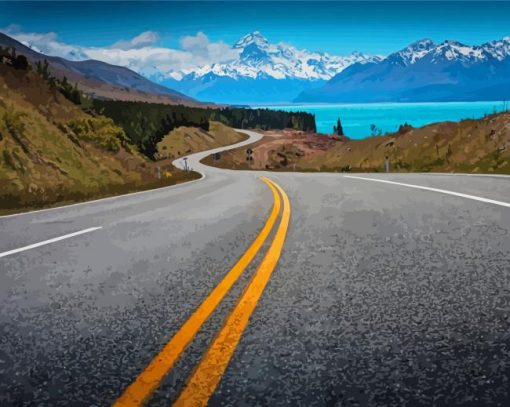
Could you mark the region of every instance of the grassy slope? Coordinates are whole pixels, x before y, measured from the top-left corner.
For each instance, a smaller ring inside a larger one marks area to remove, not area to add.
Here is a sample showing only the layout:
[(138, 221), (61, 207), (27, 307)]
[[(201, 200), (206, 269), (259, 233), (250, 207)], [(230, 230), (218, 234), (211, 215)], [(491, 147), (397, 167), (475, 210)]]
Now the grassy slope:
[(242, 141), (248, 138), (246, 135), (238, 133), (233, 129), (218, 122), (211, 121), (210, 124), (209, 132), (199, 128), (187, 127), (182, 126), (175, 129), (170, 132), (157, 144), (157, 152), (156, 157), (160, 159), (166, 159), (164, 158), (174, 159), (178, 157), (196, 152), (232, 144)]
[[(427, 172), (431, 171), (446, 172), (502, 173), (510, 175), (510, 112), (492, 115), (478, 120), (467, 120), (457, 123), (451, 122), (437, 123), (419, 128), (408, 128), (393, 134), (361, 140), (339, 140), (326, 149), (311, 149), (308, 137), (290, 139), (284, 135), (276, 143), (274, 139), (267, 138), (254, 147), (255, 162), (253, 168), (258, 169), (267, 168), (285, 170), (322, 171), (338, 171), (349, 168), (353, 171), (384, 171), (385, 156), (389, 157), (392, 171)], [(219, 163), (222, 167), (239, 168), (246, 167), (244, 148), (224, 155)], [(269, 154), (265, 154), (262, 159), (258, 159), (257, 151), (268, 147), (266, 143), (272, 143)], [(207, 162), (212, 162), (208, 157)]]
[(67, 100), (55, 90), (50, 89), (46, 83), (33, 72), (18, 71), (4, 65), (0, 65), (0, 157), (0, 210), (16, 209), (46, 206), (57, 203), (70, 202), (176, 183), (197, 176), (172, 170), (173, 176), (160, 182), (156, 179), (154, 165), (124, 139), (122, 130), (106, 118), (93, 118)]

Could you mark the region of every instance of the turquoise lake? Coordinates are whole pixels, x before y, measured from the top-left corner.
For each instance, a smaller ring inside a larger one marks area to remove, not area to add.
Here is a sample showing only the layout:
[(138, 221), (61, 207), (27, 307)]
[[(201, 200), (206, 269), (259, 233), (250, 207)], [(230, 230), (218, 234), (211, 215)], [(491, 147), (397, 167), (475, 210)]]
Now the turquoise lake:
[(371, 125), (375, 124), (383, 133), (396, 131), (400, 125), (406, 122), (416, 127), (439, 121), (457, 121), (469, 118), (480, 118), (487, 114), (498, 112), (510, 107), (510, 102), (447, 102), (443, 103), (388, 103), (364, 104), (307, 105), (264, 106), (271, 109), (290, 111), (303, 111), (315, 114), (318, 133), (331, 133), (338, 117), (340, 117), (345, 135), (354, 139), (364, 138), (371, 135)]

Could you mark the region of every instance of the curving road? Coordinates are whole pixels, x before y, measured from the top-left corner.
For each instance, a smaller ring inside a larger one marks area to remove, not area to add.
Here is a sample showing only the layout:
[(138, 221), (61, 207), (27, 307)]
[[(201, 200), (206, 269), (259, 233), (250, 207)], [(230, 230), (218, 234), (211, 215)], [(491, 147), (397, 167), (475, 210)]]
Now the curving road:
[[(510, 178), (414, 174), (309, 174), (232, 171), (206, 167), (198, 162), (210, 151), (189, 156), (188, 165), (206, 176), (201, 180), (162, 189), (20, 215), (0, 218), (0, 405), (91, 406), (113, 404), (152, 362), (160, 363), (156, 356), (173, 340), (215, 288), (248, 252), (279, 202), (278, 214), (259, 250), (252, 250), (254, 258), (226, 292), (168, 371), (146, 398), (150, 406), (182, 405), (187, 383), (224, 328), (241, 331), (238, 342), (235, 338), (214, 357), (225, 359), (225, 348), (233, 352), (207, 400), (211, 406), (297, 406), (405, 405), (410, 406), (509, 405), (510, 395)], [(245, 328), (238, 322), (249, 308), (240, 309), (239, 318), (227, 323), (249, 286), (259, 295)], [(276, 250), (277, 230), (284, 222), (285, 192), (289, 199), (290, 220), (281, 253)], [(267, 285), (253, 285), (267, 253), (275, 255), (276, 265), (268, 273)], [(261, 135), (244, 130), (251, 139), (231, 147), (249, 144)], [(268, 185), (258, 177), (268, 177)]]

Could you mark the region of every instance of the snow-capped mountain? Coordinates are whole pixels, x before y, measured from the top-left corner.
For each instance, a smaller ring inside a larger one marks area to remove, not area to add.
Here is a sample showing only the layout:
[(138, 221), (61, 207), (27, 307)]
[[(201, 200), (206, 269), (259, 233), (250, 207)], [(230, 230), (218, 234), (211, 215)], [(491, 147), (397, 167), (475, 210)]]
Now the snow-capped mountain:
[(411, 44), (407, 47), (400, 51), (390, 55), (387, 59), (389, 62), (406, 66), (413, 64), (420, 59), (429, 52), (435, 47), (434, 43), (428, 39), (424, 39)]
[(227, 76), (233, 78), (246, 77), (250, 78), (267, 77), (282, 79), (286, 78), (312, 80), (328, 80), (348, 66), (357, 62), (372, 61), (371, 57), (356, 52), (347, 56), (334, 56), (327, 53), (312, 52), (305, 50), (300, 50), (284, 43), (272, 44), (257, 31), (246, 35), (233, 45), (233, 49), (239, 50), (239, 58), (226, 63), (214, 64), (202, 67), (191, 73), (195, 78), (204, 76), (210, 73), (220, 76)]
[(468, 45), (449, 40), (436, 45), (429, 39), (420, 40), (397, 52), (379, 61), (373, 61), (362, 64), (353, 64), (335, 76), (320, 88), (305, 91), (295, 100), (301, 102), (362, 102), (405, 101), (444, 101), (499, 100), (507, 99), (510, 95), (510, 37), (506, 37), (501, 40), (488, 42), (481, 45)]
[(381, 57), (372, 57), (356, 52), (346, 56), (336, 56), (325, 53), (302, 50), (283, 43), (271, 43), (257, 31), (244, 36), (233, 45), (232, 49), (238, 51), (235, 58), (226, 62), (208, 65), (192, 70), (172, 71), (166, 73), (167, 78), (162, 83), (203, 100), (211, 100), (216, 102), (235, 103), (265, 103), (290, 101), (294, 98), (303, 90), (323, 85), (328, 80), (352, 64), (379, 61)]

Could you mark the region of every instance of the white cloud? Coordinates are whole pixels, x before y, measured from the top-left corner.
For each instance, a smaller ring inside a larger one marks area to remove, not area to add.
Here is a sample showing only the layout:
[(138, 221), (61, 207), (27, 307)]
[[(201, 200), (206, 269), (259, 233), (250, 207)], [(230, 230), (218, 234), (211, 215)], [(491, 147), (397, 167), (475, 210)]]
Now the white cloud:
[(117, 42), (113, 44), (111, 48), (116, 49), (137, 49), (145, 47), (150, 46), (157, 42), (160, 38), (158, 33), (151, 31), (142, 32), (142, 33), (127, 41), (122, 40)]
[(181, 47), (185, 50), (191, 51), (194, 50), (205, 50), (210, 43), (206, 35), (202, 32), (198, 32), (195, 36), (185, 36), (181, 41)]
[(1, 31), (14, 38), (23, 44), (37, 51), (48, 55), (57, 56), (73, 60), (87, 59), (86, 53), (84, 53), (80, 47), (60, 42), (56, 33), (52, 32), (42, 33), (31, 33), (23, 32), (19, 26), (12, 25)]
[(143, 32), (131, 39), (119, 41), (107, 47), (83, 47), (62, 42), (54, 32), (42, 33), (35, 33), (23, 32), (19, 26), (9, 26), (1, 31), (39, 52), (53, 56), (58, 56), (68, 59), (75, 60), (94, 59), (113, 64), (127, 67), (143, 75), (156, 78), (162, 78), (171, 77), (178, 78), (183, 74), (202, 66), (231, 60), (236, 58), (239, 52), (222, 41), (212, 43), (205, 34), (200, 32), (193, 36), (183, 37), (180, 43), (180, 49), (167, 48), (156, 45), (160, 38), (158, 33), (150, 31)]
[(182, 50), (196, 58), (198, 63), (194, 66), (201, 66), (219, 62), (229, 61), (237, 58), (240, 51), (232, 48), (232, 47), (222, 41), (216, 42), (211, 42), (205, 34), (199, 31), (195, 36), (186, 36), (181, 39), (181, 46)]

